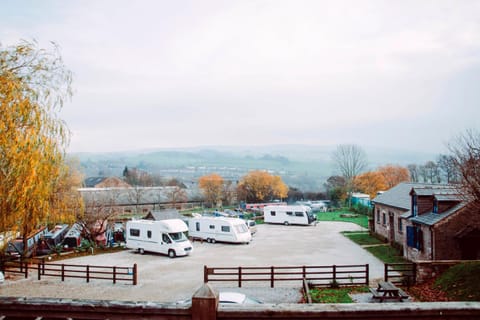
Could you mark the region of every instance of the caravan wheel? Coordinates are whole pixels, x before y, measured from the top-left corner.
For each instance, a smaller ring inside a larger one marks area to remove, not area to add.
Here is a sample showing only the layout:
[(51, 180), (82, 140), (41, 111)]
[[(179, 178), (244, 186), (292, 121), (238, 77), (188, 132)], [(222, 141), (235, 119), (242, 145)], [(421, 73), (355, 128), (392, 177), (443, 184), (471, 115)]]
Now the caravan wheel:
[(144, 253), (144, 249), (142, 248), (140, 248), (138, 249), (139, 253), (143, 255)]
[(211, 243), (215, 243), (216, 241), (213, 237), (211, 240)]
[(209, 238), (207, 238), (207, 243), (211, 243), (211, 239)]
[(286, 220), (284, 223), (285, 226), (288, 226), (289, 224), (288, 220), (287, 222)]

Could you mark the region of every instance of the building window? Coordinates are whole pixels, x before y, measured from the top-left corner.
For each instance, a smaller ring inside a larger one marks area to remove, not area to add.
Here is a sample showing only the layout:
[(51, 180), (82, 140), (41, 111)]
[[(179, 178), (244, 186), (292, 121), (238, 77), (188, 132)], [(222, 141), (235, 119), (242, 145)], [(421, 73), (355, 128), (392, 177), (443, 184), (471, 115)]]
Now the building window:
[(402, 234), (403, 232), (403, 223), (402, 218), (398, 218), (398, 233)]
[(383, 212), (383, 225), (386, 225), (386, 214), (387, 213)]
[(438, 201), (439, 200), (435, 199), (433, 201), (433, 213), (438, 213)]
[(377, 223), (380, 223), (380, 211), (381, 210), (377, 209)]
[(416, 226), (408, 226), (406, 227), (407, 235), (407, 245), (410, 247), (415, 248), (419, 250), (423, 250), (423, 233), (420, 227)]

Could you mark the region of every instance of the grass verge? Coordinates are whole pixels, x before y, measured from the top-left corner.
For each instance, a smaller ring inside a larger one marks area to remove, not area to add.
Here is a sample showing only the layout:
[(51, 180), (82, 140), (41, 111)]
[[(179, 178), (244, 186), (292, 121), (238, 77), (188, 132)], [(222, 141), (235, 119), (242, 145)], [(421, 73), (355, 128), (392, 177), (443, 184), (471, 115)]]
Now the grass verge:
[(352, 303), (354, 302), (349, 294), (353, 293), (357, 293), (368, 292), (368, 287), (348, 287), (344, 288), (314, 288), (310, 290), (311, 297), (313, 303)]
[(374, 255), (376, 257), (385, 263), (402, 263), (409, 262), (403, 258), (403, 253), (398, 249), (392, 247), (388, 245), (381, 245), (379, 246), (368, 247), (364, 248), (364, 249), (368, 251)]
[(450, 268), (437, 278), (435, 282), (435, 287), (445, 292), (450, 300), (457, 301), (480, 301), (480, 281), (478, 281), (478, 276), (480, 273), (480, 262), (469, 262), (456, 265)]
[(385, 244), (382, 241), (370, 235), (369, 232), (342, 232), (343, 235), (359, 245), (363, 246), (366, 245), (372, 245)]

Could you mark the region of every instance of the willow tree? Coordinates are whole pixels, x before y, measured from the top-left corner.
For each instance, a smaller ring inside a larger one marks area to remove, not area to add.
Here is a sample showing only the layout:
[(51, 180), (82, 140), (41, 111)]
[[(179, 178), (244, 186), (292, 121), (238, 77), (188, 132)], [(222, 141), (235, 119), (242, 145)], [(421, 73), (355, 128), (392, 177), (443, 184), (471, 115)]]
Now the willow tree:
[(68, 143), (69, 133), (64, 122), (57, 116), (65, 101), (72, 94), (71, 85), (72, 77), (71, 72), (66, 69), (56, 46), (50, 51), (38, 48), (36, 42), (23, 42), (15, 46), (0, 48), (0, 216), (0, 231), (19, 231), (23, 236), (25, 242), (28, 235), (40, 225), (57, 220), (57, 216), (64, 214), (65, 203), (60, 194), (66, 187), (62, 185), (69, 174), (65, 161), (65, 149)]

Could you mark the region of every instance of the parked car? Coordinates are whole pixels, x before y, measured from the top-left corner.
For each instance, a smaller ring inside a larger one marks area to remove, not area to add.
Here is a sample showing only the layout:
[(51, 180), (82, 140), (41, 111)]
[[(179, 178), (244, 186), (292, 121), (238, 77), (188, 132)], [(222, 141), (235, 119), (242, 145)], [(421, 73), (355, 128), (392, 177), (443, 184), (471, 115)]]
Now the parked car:
[(264, 303), (255, 298), (250, 297), (242, 293), (234, 292), (220, 292), (219, 295), (219, 303), (224, 304), (261, 304)]

